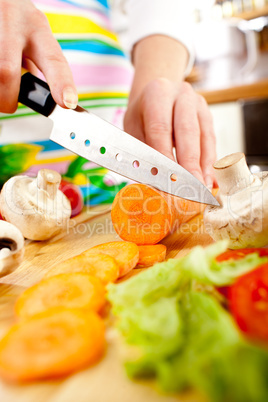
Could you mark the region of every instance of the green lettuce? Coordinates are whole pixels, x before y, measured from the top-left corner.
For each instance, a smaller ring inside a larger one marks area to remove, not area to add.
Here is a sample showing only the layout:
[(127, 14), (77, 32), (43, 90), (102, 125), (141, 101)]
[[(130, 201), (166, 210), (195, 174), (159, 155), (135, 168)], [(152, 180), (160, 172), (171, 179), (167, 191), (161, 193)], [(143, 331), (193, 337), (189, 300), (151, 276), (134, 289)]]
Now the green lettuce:
[(205, 248), (199, 246), (195, 247), (184, 259), (183, 264), (183, 269), (189, 272), (192, 278), (204, 284), (219, 286), (224, 286), (233, 283), (236, 278), (250, 271), (259, 265), (267, 261), (268, 261), (268, 257), (261, 257), (256, 253), (249, 254), (244, 258), (237, 260), (232, 260), (220, 262), (217, 262), (215, 258), (216, 257), (227, 249), (228, 241), (222, 241)]
[(125, 282), (108, 286), (108, 297), (112, 304), (113, 313), (118, 317), (118, 327), (127, 343), (137, 352), (126, 363), (127, 374), (132, 378), (143, 376), (150, 376), (156, 379), (160, 388), (165, 391), (182, 391), (192, 387), (208, 395), (211, 401), (256, 402), (268, 401), (268, 353), (246, 342), (238, 330), (231, 316), (211, 294), (196, 290), (196, 284), (209, 285), (225, 285), (233, 282), (236, 277), (267, 261), (267, 258), (260, 258), (256, 252), (240, 260), (218, 263), (214, 258), (226, 250), (228, 243), (220, 242), (206, 248), (196, 247), (185, 257), (158, 264)]

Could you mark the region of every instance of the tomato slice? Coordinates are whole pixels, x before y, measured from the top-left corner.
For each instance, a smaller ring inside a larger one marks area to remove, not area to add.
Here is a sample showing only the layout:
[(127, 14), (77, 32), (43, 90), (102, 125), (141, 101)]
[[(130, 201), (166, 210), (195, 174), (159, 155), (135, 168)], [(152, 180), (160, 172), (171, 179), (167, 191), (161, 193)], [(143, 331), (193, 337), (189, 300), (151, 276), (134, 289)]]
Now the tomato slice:
[[(215, 258), (219, 262), (226, 261), (230, 259), (237, 260), (243, 258), (248, 255), (254, 253), (258, 253), (260, 257), (268, 256), (268, 248), (244, 248), (246, 249), (228, 250)], [(229, 288), (229, 286), (221, 286), (223, 287), (218, 287), (217, 289), (224, 297), (228, 298)]]
[(254, 253), (258, 253), (260, 257), (267, 256), (268, 256), (268, 248), (244, 248), (246, 249), (228, 250), (220, 255), (215, 259), (219, 262), (224, 261), (231, 259), (237, 260), (243, 258), (247, 255)]
[(229, 287), (229, 291), (230, 309), (240, 329), (251, 338), (257, 340), (264, 342), (268, 344), (268, 263), (265, 263), (254, 270), (240, 277), (234, 284)]

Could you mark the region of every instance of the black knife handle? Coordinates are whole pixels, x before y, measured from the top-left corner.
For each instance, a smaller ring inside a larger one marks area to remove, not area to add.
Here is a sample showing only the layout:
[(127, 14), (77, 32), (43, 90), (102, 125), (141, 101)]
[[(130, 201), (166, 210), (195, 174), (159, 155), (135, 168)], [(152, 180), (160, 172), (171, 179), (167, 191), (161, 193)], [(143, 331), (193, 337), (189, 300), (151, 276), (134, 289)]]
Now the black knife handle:
[(28, 72), (21, 77), (21, 82), (19, 96), (18, 100), (23, 104), (28, 107), (41, 114), (47, 117), (51, 114), (54, 109), (56, 104), (51, 94), (48, 84), (35, 76)]

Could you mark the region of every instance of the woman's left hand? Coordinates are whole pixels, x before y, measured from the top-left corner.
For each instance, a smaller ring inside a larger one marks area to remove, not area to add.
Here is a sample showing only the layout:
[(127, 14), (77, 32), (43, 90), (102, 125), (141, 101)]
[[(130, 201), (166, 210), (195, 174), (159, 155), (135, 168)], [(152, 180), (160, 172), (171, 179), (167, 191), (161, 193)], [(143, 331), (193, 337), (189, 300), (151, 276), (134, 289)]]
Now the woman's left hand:
[(211, 113), (204, 98), (195, 92), (190, 84), (183, 81), (183, 75), (187, 61), (187, 52), (183, 45), (174, 39), (160, 35), (154, 35), (146, 38), (137, 43), (133, 52), (133, 62), (135, 69), (135, 73), (124, 122), (124, 127), (127, 132), (174, 160), (173, 146), (174, 147), (177, 162), (210, 188), (215, 181), (212, 166), (216, 159), (216, 142)]
[(204, 98), (196, 93), (191, 86), (187, 82), (177, 83), (172, 82), (165, 78), (157, 78), (146, 85), (141, 94), (137, 98), (130, 100), (127, 111), (125, 115), (124, 125), (126, 131), (172, 159), (174, 159), (173, 148), (174, 146), (177, 162), (209, 187), (212, 187), (214, 180), (212, 170), (212, 166), (216, 159), (216, 144), (212, 118), (210, 111)]

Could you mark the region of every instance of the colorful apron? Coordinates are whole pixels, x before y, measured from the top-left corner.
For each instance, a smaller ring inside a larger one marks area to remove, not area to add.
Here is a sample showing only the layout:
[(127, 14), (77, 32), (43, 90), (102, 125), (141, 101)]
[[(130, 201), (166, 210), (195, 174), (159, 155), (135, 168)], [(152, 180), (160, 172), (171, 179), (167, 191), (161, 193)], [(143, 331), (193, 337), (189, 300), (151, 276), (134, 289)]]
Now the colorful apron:
[[(79, 104), (83, 107), (90, 110), (118, 127), (122, 128), (123, 117), (126, 107), (128, 93), (132, 78), (132, 69), (128, 58), (123, 51), (116, 36), (112, 31), (109, 18), (109, 8), (106, 0), (34, 0), (34, 4), (46, 14), (53, 32), (59, 43), (71, 67), (79, 95)], [(111, 202), (116, 192), (126, 184), (120, 177), (95, 164), (73, 154), (48, 139), (50, 130), (50, 121), (20, 104), (17, 111), (14, 115), (0, 114), (0, 186), (11, 176), (25, 172), (30, 175), (35, 175), (40, 168), (49, 168), (57, 170), (68, 180), (79, 185), (83, 193), (85, 203), (92, 205)]]

